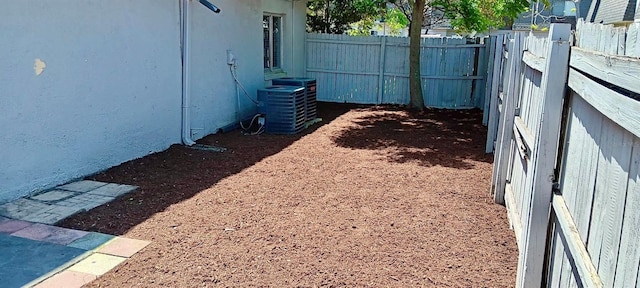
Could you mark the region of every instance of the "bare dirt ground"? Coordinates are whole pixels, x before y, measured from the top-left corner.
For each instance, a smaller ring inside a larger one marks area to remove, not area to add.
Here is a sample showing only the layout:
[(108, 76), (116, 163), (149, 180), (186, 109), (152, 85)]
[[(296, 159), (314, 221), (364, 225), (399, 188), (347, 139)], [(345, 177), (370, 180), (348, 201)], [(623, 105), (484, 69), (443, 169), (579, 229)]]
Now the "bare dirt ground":
[(229, 148), (223, 153), (194, 150), (176, 145), (166, 151), (128, 162), (91, 178), (96, 180), (138, 185), (140, 189), (113, 202), (66, 220), (62, 226), (153, 241), (150, 245), (125, 263), (91, 283), (91, 287), (194, 287), (216, 286), (326, 287), (514, 287), (517, 261), (517, 250), (513, 233), (509, 229), (504, 207), (494, 204), (488, 195), (491, 173), (491, 157), (484, 155), (485, 130), (481, 123), (482, 111), (458, 111), (428, 110), (423, 113), (411, 113), (392, 107), (363, 107), (332, 104), (323, 104), (318, 108), (323, 122), (296, 136), (243, 136), (237, 131), (209, 136), (198, 142)]

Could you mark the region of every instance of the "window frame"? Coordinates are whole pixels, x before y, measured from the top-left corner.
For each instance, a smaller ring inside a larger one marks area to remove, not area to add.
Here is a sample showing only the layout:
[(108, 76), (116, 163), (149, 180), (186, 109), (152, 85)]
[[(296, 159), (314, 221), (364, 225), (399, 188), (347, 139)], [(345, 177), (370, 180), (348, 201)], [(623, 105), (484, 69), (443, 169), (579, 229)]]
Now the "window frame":
[[(263, 64), (265, 74), (280, 74), (284, 73), (282, 66), (283, 66), (283, 44), (283, 31), (284, 21), (285, 15), (283, 14), (264, 12), (263, 15), (263, 23), (264, 25), (264, 18), (268, 16), (268, 34), (269, 38), (268, 43), (263, 38)], [(279, 18), (279, 23), (278, 27), (280, 30), (278, 35), (279, 39), (277, 42), (279, 46), (277, 50), (274, 53), (274, 43), (276, 43), (274, 35), (274, 18)], [(264, 63), (267, 55), (264, 55), (268, 50), (269, 56), (269, 63), (268, 67), (264, 67)], [(274, 65), (273, 60), (276, 52), (279, 62), (277, 66)], [(266, 42), (270, 47), (264, 47)], [(264, 33), (265, 28), (263, 24), (263, 31)]]

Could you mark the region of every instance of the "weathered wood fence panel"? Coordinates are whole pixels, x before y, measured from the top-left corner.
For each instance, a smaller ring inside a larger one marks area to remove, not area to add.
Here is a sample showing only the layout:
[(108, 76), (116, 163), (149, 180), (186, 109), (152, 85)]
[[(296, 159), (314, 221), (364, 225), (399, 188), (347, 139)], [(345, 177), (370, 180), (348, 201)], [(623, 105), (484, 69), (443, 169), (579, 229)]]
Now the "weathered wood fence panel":
[[(510, 41), (506, 68), (504, 89), (494, 157), (494, 176), (492, 187), (496, 202), (506, 202), (510, 221), (515, 231), (520, 251), (517, 287), (640, 287), (640, 153), (640, 59), (629, 57), (640, 45), (636, 24), (632, 24), (629, 32), (624, 28), (594, 24), (579, 23), (570, 59), (554, 58), (568, 53), (568, 33), (554, 24), (547, 39), (534, 35), (528, 35), (520, 48), (519, 41)], [(496, 93), (497, 87), (492, 87), (491, 93)], [(514, 50), (522, 51), (519, 57)], [(514, 40), (522, 37), (516, 33)], [(548, 77), (556, 71), (559, 75)], [(515, 92), (508, 87), (518, 87)]]
[(549, 206), (557, 150), (563, 99), (569, 50), (570, 25), (553, 25), (548, 35), (530, 35), (516, 34), (509, 51), (510, 70), (507, 85), (507, 91), (504, 95), (498, 134), (496, 161), (494, 195), (497, 202), (506, 202), (510, 220), (515, 228), (519, 251), (517, 287), (530, 287), (539, 286), (543, 277)]
[[(604, 287), (638, 287), (638, 272), (640, 268), (640, 190), (637, 184), (640, 177), (640, 114), (640, 103), (637, 96), (640, 91), (640, 61), (623, 55), (633, 55), (633, 51), (626, 51), (626, 47), (638, 47), (638, 39), (630, 34), (625, 36), (626, 28), (594, 24), (580, 23), (577, 33), (577, 44), (572, 49), (568, 84), (571, 90), (562, 161), (559, 176), (559, 190), (553, 201), (554, 235), (557, 240), (551, 244), (551, 261), (549, 265), (549, 283), (563, 287), (572, 285)], [(577, 233), (571, 234), (564, 232), (574, 228)]]
[[(391, 37), (334, 35), (309, 33), (307, 37), (307, 77), (316, 78), (318, 84), (317, 96), (319, 101), (370, 104), (409, 104), (409, 82), (408, 78), (409, 64), (409, 38)], [(455, 109), (462, 108), (481, 108), (485, 107), (484, 99), (488, 61), (485, 44), (467, 44), (467, 39), (461, 38), (422, 38), (421, 67), (423, 93), (426, 106), (430, 107)]]

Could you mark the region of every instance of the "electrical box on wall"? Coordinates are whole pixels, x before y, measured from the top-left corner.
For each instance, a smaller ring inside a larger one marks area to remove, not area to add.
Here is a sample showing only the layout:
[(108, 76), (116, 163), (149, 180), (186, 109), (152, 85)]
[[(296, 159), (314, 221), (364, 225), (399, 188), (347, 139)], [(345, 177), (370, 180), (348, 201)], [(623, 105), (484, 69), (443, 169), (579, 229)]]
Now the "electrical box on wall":
[(236, 61), (235, 55), (233, 53), (231, 49), (227, 50), (227, 64), (230, 65), (234, 65)]

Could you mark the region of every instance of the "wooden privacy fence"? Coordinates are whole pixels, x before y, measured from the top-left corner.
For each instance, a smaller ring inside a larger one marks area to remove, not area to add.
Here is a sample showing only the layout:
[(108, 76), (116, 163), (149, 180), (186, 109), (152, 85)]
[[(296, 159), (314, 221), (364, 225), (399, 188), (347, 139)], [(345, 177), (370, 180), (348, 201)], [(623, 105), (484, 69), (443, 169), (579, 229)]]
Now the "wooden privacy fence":
[[(317, 78), (317, 97), (318, 101), (370, 104), (409, 104), (409, 39), (404, 37), (352, 36), (308, 33), (306, 41), (306, 68), (307, 77)], [(486, 45), (477, 43), (467, 44), (467, 38), (422, 38), (421, 70), (423, 93), (426, 106), (441, 108), (484, 108), (485, 83), (488, 61)]]
[(497, 202), (506, 204), (509, 218), (517, 238), (519, 253), (517, 287), (640, 287), (640, 125), (640, 72), (638, 22), (628, 29), (580, 22), (576, 32), (576, 46), (570, 48), (572, 40), (568, 25), (553, 25), (548, 35), (517, 34), (507, 37), (507, 53), (495, 53), (505, 64), (502, 70), (494, 73), (504, 73), (502, 89), (496, 86), (491, 90), (497, 109), (488, 118), (500, 116), (495, 146), (492, 191)]

